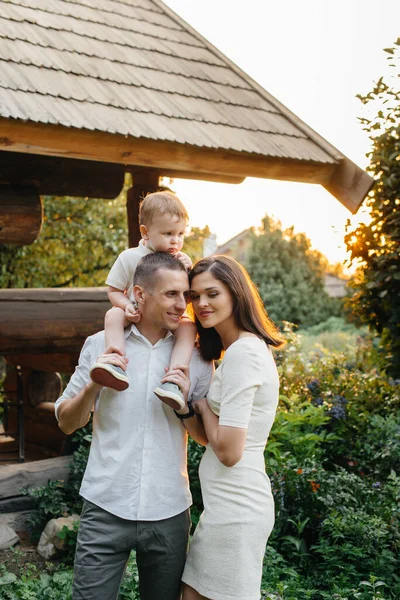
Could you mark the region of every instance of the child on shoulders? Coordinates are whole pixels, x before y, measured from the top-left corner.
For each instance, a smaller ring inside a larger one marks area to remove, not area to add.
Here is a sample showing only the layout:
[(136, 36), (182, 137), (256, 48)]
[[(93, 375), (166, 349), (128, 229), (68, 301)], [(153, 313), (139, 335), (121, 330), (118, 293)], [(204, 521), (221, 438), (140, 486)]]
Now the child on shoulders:
[[(137, 247), (128, 249), (121, 253), (112, 267), (106, 281), (108, 287), (108, 296), (113, 306), (107, 313), (105, 319), (105, 347), (115, 346), (125, 355), (125, 342), (124, 329), (132, 323), (140, 322), (140, 314), (136, 307), (133, 295), (133, 277), (138, 263), (143, 256), (152, 252), (167, 252), (177, 257), (189, 272), (192, 265), (190, 258), (181, 251), (188, 220), (188, 213), (178, 197), (171, 192), (155, 192), (147, 195), (140, 205), (139, 214), (140, 231), (142, 238)], [(196, 334), (195, 324), (188, 317), (183, 317), (175, 333), (176, 341), (171, 357), (170, 367), (180, 364), (189, 364), (194, 345)], [(100, 385), (122, 391), (129, 387), (129, 380), (123, 368), (111, 364), (95, 363), (90, 372), (92, 380)], [(184, 408), (184, 400), (180, 388), (174, 383), (164, 382), (153, 391), (160, 399), (176, 410)]]

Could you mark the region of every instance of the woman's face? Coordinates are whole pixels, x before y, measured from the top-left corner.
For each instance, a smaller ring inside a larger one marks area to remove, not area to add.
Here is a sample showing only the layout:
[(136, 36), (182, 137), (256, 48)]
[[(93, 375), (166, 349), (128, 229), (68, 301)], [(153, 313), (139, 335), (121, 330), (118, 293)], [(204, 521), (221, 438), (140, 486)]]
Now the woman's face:
[(230, 320), (234, 321), (233, 312), (233, 300), (229, 288), (222, 282), (215, 278), (209, 270), (194, 277), (191, 284), (191, 295), (193, 307), (196, 316), (204, 328), (217, 327)]

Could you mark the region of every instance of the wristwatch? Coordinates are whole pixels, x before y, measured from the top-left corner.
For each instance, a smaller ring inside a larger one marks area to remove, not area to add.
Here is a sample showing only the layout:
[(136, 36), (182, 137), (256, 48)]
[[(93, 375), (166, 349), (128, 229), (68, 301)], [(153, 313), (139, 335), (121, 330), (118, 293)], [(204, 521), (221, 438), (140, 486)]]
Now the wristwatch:
[(188, 401), (187, 404), (189, 410), (190, 411), (184, 414), (180, 414), (176, 411), (174, 411), (176, 415), (180, 420), (184, 420), (192, 417), (196, 415), (196, 413), (193, 408), (192, 403), (191, 401)]

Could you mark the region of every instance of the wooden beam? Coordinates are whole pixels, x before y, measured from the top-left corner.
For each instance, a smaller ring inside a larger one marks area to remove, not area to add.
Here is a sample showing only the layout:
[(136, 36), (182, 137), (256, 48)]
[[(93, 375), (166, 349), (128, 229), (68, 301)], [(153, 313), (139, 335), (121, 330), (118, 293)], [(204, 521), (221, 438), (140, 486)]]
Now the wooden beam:
[(73, 372), (78, 362), (79, 352), (42, 354), (31, 354), (25, 353), (29, 349), (25, 348), (20, 354), (16, 354), (8, 355), (6, 359), (8, 363), (14, 366), (21, 366), (22, 368), (26, 368), (44, 371), (52, 373), (57, 372), (67, 374), (69, 374)]
[[(163, 176), (175, 179), (204, 180), (204, 174), (193, 171), (179, 171), (171, 169), (165, 170), (164, 168), (163, 172)], [(217, 173), (208, 173), (207, 176), (207, 181), (215, 182), (219, 183), (236, 184), (241, 184), (245, 180), (245, 176), (238, 176), (220, 175)]]
[(67, 480), (69, 476), (69, 468), (72, 458), (71, 456), (62, 456), (28, 463), (9, 465), (0, 467), (0, 499), (21, 495), (21, 488), (26, 486), (30, 489), (47, 484), (48, 480)]
[(132, 187), (127, 191), (127, 209), (128, 229), (129, 247), (134, 247), (138, 245), (141, 237), (139, 229), (138, 217), (140, 201), (149, 193), (157, 191), (159, 187), (160, 173), (153, 169), (141, 169), (139, 170), (132, 171), (133, 183)]
[(281, 158), (273, 158), (260, 155), (217, 149), (211, 149), (172, 142), (153, 140), (103, 132), (69, 128), (57, 125), (47, 125), (0, 118), (0, 150), (55, 156), (65, 156), (87, 160), (95, 160), (156, 169), (163, 175), (171, 170), (191, 173), (195, 172), (205, 180), (216, 175), (232, 177), (255, 177), (323, 184), (329, 182), (337, 162), (319, 163)]
[(41, 230), (43, 219), (43, 208), (40, 196), (34, 188), (3, 186), (0, 185), (0, 244), (6, 244), (27, 245), (33, 243), (38, 236)]
[(27, 348), (31, 354), (65, 354), (79, 352), (86, 337), (104, 328), (104, 315), (111, 306), (107, 297), (106, 288), (67, 288), (62, 290), (58, 289), (38, 289), (0, 290), (0, 347), (2, 356), (26, 354)]
[[(249, 177), (266, 178), (289, 181), (321, 184), (351, 211), (363, 201), (366, 187), (372, 179), (350, 160), (346, 166), (352, 165), (363, 185), (352, 186), (352, 191), (349, 196), (347, 176), (342, 180), (343, 173), (341, 169), (336, 170), (338, 165), (345, 157), (335, 149), (331, 162), (324, 163), (284, 158), (277, 158), (261, 155), (234, 151), (191, 146), (186, 144), (139, 138), (104, 132), (69, 128), (57, 125), (50, 125), (0, 118), (0, 150), (55, 156), (65, 156), (82, 159), (124, 164), (130, 166), (152, 168), (158, 170), (162, 176), (172, 172), (197, 173), (198, 179), (213, 180), (216, 176), (223, 182), (226, 175), (228, 183), (231, 178)], [(328, 143), (318, 136), (321, 146), (332, 147)]]
[(76, 159), (63, 157), (46, 156), (0, 151), (0, 185), (25, 186), (36, 188), (39, 194), (43, 195), (72, 196), (112, 199), (118, 196), (123, 186), (124, 180), (124, 168), (122, 164), (105, 163), (94, 161), (84, 161)]
[(344, 158), (336, 168), (332, 175), (330, 182), (324, 185), (326, 189), (354, 214), (356, 213), (362, 202), (374, 184), (374, 180), (369, 175), (347, 158)]

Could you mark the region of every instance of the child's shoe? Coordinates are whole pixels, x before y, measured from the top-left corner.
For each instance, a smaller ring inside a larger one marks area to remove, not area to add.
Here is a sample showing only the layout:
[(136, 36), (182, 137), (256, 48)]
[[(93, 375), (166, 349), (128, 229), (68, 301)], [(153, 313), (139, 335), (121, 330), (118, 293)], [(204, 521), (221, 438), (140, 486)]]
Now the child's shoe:
[(157, 387), (154, 391), (155, 395), (162, 401), (168, 405), (175, 410), (179, 410), (185, 407), (185, 403), (184, 398), (182, 392), (177, 384), (170, 382), (166, 382)]
[(99, 385), (113, 389), (117, 391), (125, 391), (129, 386), (129, 381), (124, 370), (122, 368), (112, 364), (102, 363), (95, 363), (90, 370), (90, 376), (93, 382)]

